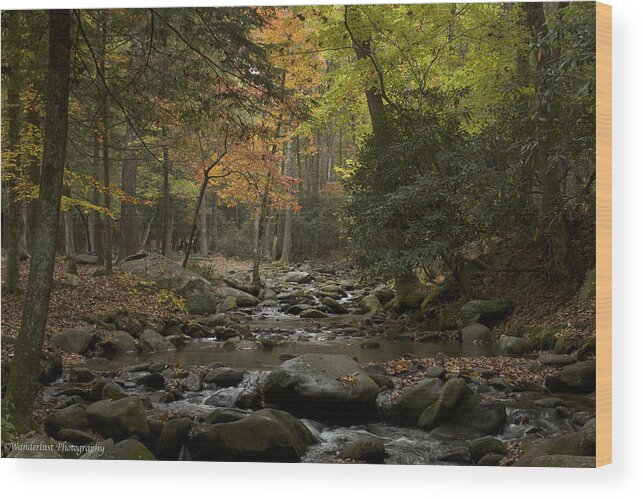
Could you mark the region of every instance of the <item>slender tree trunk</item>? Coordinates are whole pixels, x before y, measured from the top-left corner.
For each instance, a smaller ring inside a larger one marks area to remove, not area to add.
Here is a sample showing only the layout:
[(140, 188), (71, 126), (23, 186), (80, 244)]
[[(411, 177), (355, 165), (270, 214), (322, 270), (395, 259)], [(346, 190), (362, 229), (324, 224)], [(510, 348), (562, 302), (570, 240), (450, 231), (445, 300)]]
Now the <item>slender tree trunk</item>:
[(163, 129), (163, 137), (164, 141), (163, 148), (163, 179), (162, 202), (162, 217), (163, 237), (162, 254), (168, 256), (171, 250), (172, 230), (170, 222), (170, 202), (169, 181), (170, 161), (165, 129)]
[[(284, 230), (283, 242), (282, 244), (281, 261), (286, 263), (290, 262), (292, 247), (292, 236), (293, 214), (292, 208), (288, 208), (285, 213)], [(290, 176), (294, 176), (295, 170), (295, 139), (293, 139), (288, 142), (286, 150), (286, 154), (287, 174)]]
[(73, 217), (71, 212), (69, 209), (63, 212), (63, 216), (65, 240), (65, 267), (67, 273), (77, 274), (76, 256), (75, 247), (74, 229), (73, 222)]
[(190, 255), (196, 233), (198, 223), (198, 219), (200, 210), (208, 183), (207, 175), (202, 182), (195, 210), (193, 217), (191, 229), (189, 238), (187, 244), (183, 261), (182, 265), (185, 269), (189, 260)]
[(39, 195), (37, 229), (34, 235), (33, 252), (22, 317), (7, 387), (3, 414), (15, 427), (18, 433), (25, 433), (32, 426), (33, 408), (37, 390), (42, 349), (52, 287), (55, 258), (55, 242), (58, 225), (67, 138), (68, 99), (69, 95), (71, 42), (70, 31), (71, 19), (70, 10), (53, 10), (48, 12), (49, 22), (49, 39), (47, 81), (45, 92), (45, 128), (42, 171)]
[(212, 212), (211, 233), (212, 247), (214, 252), (216, 253), (219, 251), (218, 230), (218, 202), (217, 195), (216, 191), (212, 193)]
[[(120, 257), (121, 259), (136, 253), (140, 247), (138, 223), (136, 205), (124, 199), (121, 203), (121, 229), (122, 235)], [(138, 163), (135, 150), (133, 144), (136, 138), (134, 131), (128, 122), (125, 135), (125, 146), (123, 154), (122, 175), (122, 182), (121, 186), (123, 191), (127, 196), (136, 197), (136, 191)]]
[(153, 212), (147, 225), (146, 228), (141, 244), (140, 249), (144, 249), (147, 244), (151, 230), (155, 220), (157, 211), (157, 207), (155, 205)]
[[(20, 34), (19, 18), (20, 14), (18, 11), (6, 11), (3, 15), (3, 22), (8, 27), (7, 44), (11, 54), (9, 65), (10, 72), (7, 83), (7, 108), (8, 128), (7, 132), (8, 140), (8, 150), (13, 166), (13, 173), (16, 177), (20, 175), (19, 141), (20, 137), (20, 66), (21, 58), (18, 51)], [(3, 189), (7, 197), (8, 205), (6, 230), (7, 234), (7, 250), (4, 289), (5, 293), (15, 293), (19, 291), (20, 225), (20, 204), (16, 197), (16, 183), (13, 179), (3, 182)]]
[[(103, 195), (103, 204), (107, 213), (111, 212), (110, 183), (110, 169), (109, 146), (110, 135), (109, 124), (109, 92), (104, 82), (104, 99), (102, 113), (102, 123), (103, 127), (102, 142), (102, 152), (103, 184), (105, 188)], [(104, 263), (106, 274), (109, 275), (113, 272), (113, 222), (111, 217), (106, 214), (104, 218)], [(101, 81), (106, 82), (107, 78), (106, 69), (107, 33), (108, 12), (104, 10), (104, 19), (100, 57), (100, 70), (102, 74)]]
[[(104, 244), (104, 232), (102, 220), (100, 213), (95, 210), (92, 214), (94, 230), (94, 242), (93, 246), (97, 259), (97, 264), (103, 266), (105, 261)], [(98, 131), (94, 136), (93, 162), (93, 166), (98, 178), (101, 168), (100, 145), (100, 139)], [(94, 188), (92, 194), (92, 201), (95, 206), (100, 206), (100, 198), (99, 191)]]
[(201, 256), (207, 256), (209, 249), (208, 233), (207, 200), (207, 193), (204, 193), (201, 204), (200, 211), (199, 244), (200, 248), (199, 248)]

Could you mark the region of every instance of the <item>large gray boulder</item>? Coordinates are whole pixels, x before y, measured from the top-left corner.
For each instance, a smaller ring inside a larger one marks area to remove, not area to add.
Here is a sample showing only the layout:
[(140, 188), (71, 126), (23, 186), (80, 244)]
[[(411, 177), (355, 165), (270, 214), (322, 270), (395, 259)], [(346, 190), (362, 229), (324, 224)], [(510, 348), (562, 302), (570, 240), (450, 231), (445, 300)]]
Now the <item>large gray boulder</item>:
[(79, 404), (75, 404), (53, 412), (47, 416), (44, 422), (44, 429), (52, 438), (59, 438), (59, 433), (61, 430), (70, 429), (85, 431), (90, 427), (86, 415), (85, 408)]
[(113, 446), (113, 459), (118, 460), (156, 460), (153, 454), (139, 441), (135, 439), (127, 439), (118, 443)]
[(50, 337), (50, 342), (57, 346), (62, 350), (69, 353), (82, 354), (87, 352), (95, 338), (95, 330), (90, 327), (66, 329)]
[(578, 432), (566, 434), (554, 440), (547, 450), (548, 454), (557, 455), (596, 456), (596, 420), (592, 419), (581, 428)]
[(299, 462), (309, 447), (317, 442), (314, 436), (303, 423), (289, 414), (281, 411), (270, 409), (263, 409), (235, 422), (218, 424), (209, 426), (205, 431), (195, 434), (188, 445), (193, 460), (284, 462)]
[(358, 419), (375, 416), (375, 401), (379, 391), (378, 385), (365, 373), (355, 361), (343, 355), (305, 354), (289, 360), (271, 372), (264, 382), (263, 391), (265, 400), (293, 414), (319, 419), (334, 419), (339, 418), (345, 421), (348, 416)]
[(521, 355), (529, 351), (529, 345), (527, 341), (522, 338), (504, 335), (502, 335), (498, 340), (496, 345), (499, 352), (503, 354), (512, 355)]
[(283, 281), (290, 282), (299, 284), (303, 284), (310, 283), (313, 279), (313, 275), (307, 272), (297, 271), (292, 271), (287, 273), (283, 277)]
[(113, 331), (108, 331), (101, 334), (98, 344), (105, 351), (113, 353), (119, 353), (128, 352), (136, 350), (136, 340), (127, 331), (115, 330)]
[(234, 298), (236, 303), (236, 307), (251, 307), (255, 306), (260, 303), (260, 299), (244, 291), (235, 288), (223, 286), (215, 288), (215, 292), (223, 298), (220, 299), (224, 300), (228, 298)]
[(483, 343), (489, 343), (493, 340), (493, 336), (489, 328), (485, 325), (476, 323), (464, 327), (461, 331), (462, 341), (464, 344)]
[(559, 373), (545, 377), (545, 384), (546, 388), (553, 392), (592, 393), (596, 388), (596, 364), (594, 360), (575, 363), (567, 366), (566, 365)]
[(192, 280), (176, 290), (177, 295), (184, 299), (187, 311), (191, 314), (196, 315), (213, 314), (217, 312), (217, 306), (222, 299), (220, 295), (216, 293), (215, 289), (207, 281), (201, 280)]
[(479, 323), (483, 324), (488, 327), (492, 328), (505, 319), (513, 312), (513, 302), (504, 300), (473, 300), (466, 303), (460, 310), (460, 317), (464, 325)]
[(353, 461), (364, 462), (370, 464), (383, 464), (387, 455), (383, 440), (373, 436), (365, 436), (352, 443), (339, 454), (340, 459)]
[(368, 295), (361, 299), (359, 304), (361, 311), (365, 314), (371, 312), (377, 313), (382, 311), (382, 307), (381, 303), (377, 297), (373, 295)]
[(157, 445), (157, 453), (160, 459), (167, 460), (177, 460), (179, 456), (181, 449), (188, 441), (188, 437), (192, 424), (189, 418), (184, 417), (170, 420), (164, 423)]
[(104, 400), (96, 402), (87, 407), (86, 414), (91, 429), (99, 433), (107, 438), (112, 438), (116, 441), (123, 440), (135, 435), (141, 437), (147, 437), (149, 433), (148, 423), (144, 408), (143, 401), (137, 396), (131, 396), (116, 401)]
[(391, 398), (389, 394), (383, 394), (379, 397), (386, 399), (379, 406), (380, 413), (385, 421), (390, 424), (416, 426), (418, 419), (424, 410), (438, 399), (443, 386), (443, 382), (436, 378), (421, 381), (413, 386), (405, 388), (395, 397)]
[(506, 419), (505, 407), (501, 403), (489, 401), (483, 401), (480, 395), (473, 393), (464, 380), (460, 378), (453, 378), (446, 382), (437, 401), (425, 409), (418, 419), (418, 426), (426, 430), (438, 430), (434, 432), (436, 436), (451, 436), (455, 435), (459, 437), (476, 438), (486, 435), (498, 434), (504, 426)]
[(167, 338), (152, 330), (149, 329), (142, 332), (139, 338), (139, 344), (142, 350), (147, 352), (168, 351), (172, 351), (176, 349), (175, 347)]

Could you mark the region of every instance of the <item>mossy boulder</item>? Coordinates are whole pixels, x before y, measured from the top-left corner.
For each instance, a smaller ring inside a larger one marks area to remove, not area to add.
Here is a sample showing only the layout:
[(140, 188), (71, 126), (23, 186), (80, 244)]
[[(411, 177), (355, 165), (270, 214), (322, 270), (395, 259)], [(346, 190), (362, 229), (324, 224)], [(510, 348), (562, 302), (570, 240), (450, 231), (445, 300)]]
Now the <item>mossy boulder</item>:
[(485, 436), (469, 442), (468, 447), (469, 454), (476, 463), (483, 457), (488, 454), (494, 454), (505, 455), (507, 451), (506, 444), (497, 438), (490, 436)]
[(154, 456), (140, 441), (133, 439), (127, 439), (118, 443), (113, 446), (113, 452), (114, 454), (113, 459), (118, 460), (157, 460)]
[(83, 327), (79, 328), (66, 329), (52, 335), (49, 341), (65, 352), (77, 354), (84, 354), (89, 350), (95, 339), (95, 330), (91, 327)]
[(314, 308), (310, 308), (301, 312), (299, 315), (302, 318), (314, 319), (317, 318), (324, 318), (328, 317), (327, 314), (321, 311)]
[(556, 325), (544, 328), (532, 327), (534, 328), (527, 328), (525, 334), (525, 338), (529, 342), (530, 350), (534, 351), (545, 350), (552, 350), (556, 344), (561, 333), (565, 328), (565, 324)]
[(452, 280), (449, 280), (444, 283), (434, 288), (424, 299), (421, 305), (421, 311), (427, 311), (437, 305), (454, 300), (460, 295), (461, 289), (458, 283)]
[(359, 305), (361, 310), (364, 314), (372, 312), (377, 313), (382, 311), (382, 305), (378, 298), (374, 295), (367, 295), (361, 300)]
[(170, 420), (164, 423), (157, 445), (157, 453), (160, 459), (169, 460), (177, 460), (179, 456), (182, 446), (188, 443), (188, 438), (192, 423), (189, 418), (184, 417)]
[(387, 288), (376, 288), (372, 294), (378, 299), (383, 306), (393, 300), (395, 296), (394, 290)]
[(360, 438), (341, 451), (340, 456), (339, 454), (340, 459), (363, 462), (370, 464), (383, 464), (387, 455), (383, 440), (373, 436), (366, 436)]
[(556, 392), (590, 393), (596, 391), (596, 365), (595, 361), (585, 361), (565, 366), (559, 373), (545, 377), (545, 385), (550, 391)]
[(168, 351), (172, 351), (177, 348), (165, 337), (155, 331), (147, 328), (139, 337), (139, 345), (143, 351), (149, 352)]
[(107, 353), (120, 353), (134, 351), (136, 350), (136, 340), (127, 331), (115, 330), (113, 331), (107, 331), (102, 333), (98, 341), (98, 346)]
[(218, 461), (250, 461), (273, 462), (299, 462), (309, 447), (318, 441), (303, 423), (289, 414), (284, 412), (272, 409), (263, 409), (235, 422), (212, 425), (192, 437), (189, 444), (190, 449), (193, 460)]
[(185, 300), (185, 305), (188, 313), (195, 315), (213, 314), (217, 312), (217, 306), (221, 300), (221, 296), (217, 293), (210, 283), (201, 279), (197, 279), (187, 282), (183, 287), (176, 289), (176, 294)]
[(345, 314), (349, 313), (348, 309), (341, 304), (336, 300), (329, 297), (325, 297), (321, 299), (321, 303), (329, 309), (331, 313), (338, 314)]
[(318, 419), (332, 419), (339, 418), (343, 420), (348, 416), (358, 419), (375, 414), (375, 401), (380, 388), (361, 368), (353, 359), (342, 355), (304, 354), (284, 362), (267, 376), (263, 386), (263, 393), (266, 401), (296, 415)]
[(413, 386), (405, 388), (401, 391), (397, 397), (386, 403), (380, 404), (380, 412), (384, 420), (391, 424), (413, 426), (417, 424), (418, 419), (424, 410), (438, 399), (443, 386), (443, 382), (436, 378), (421, 381)]
[(552, 442), (548, 449), (548, 454), (557, 455), (592, 456), (596, 456), (596, 420), (592, 419), (587, 423), (577, 432), (568, 434), (558, 438)]
[(503, 300), (472, 300), (463, 305), (459, 314), (464, 325), (480, 323), (490, 328), (494, 327), (512, 314), (514, 306), (511, 301)]
[(137, 396), (131, 396), (115, 401), (104, 400), (96, 402), (87, 407), (86, 414), (91, 429), (99, 433), (105, 437), (114, 439), (116, 441), (123, 440), (135, 435), (141, 437), (147, 437), (149, 433), (149, 428), (144, 406), (142, 400)]
[(517, 337), (502, 335), (498, 340), (496, 345), (499, 352), (503, 354), (512, 355), (521, 355), (529, 351), (529, 343), (525, 339)]
[(463, 327), (461, 331), (462, 342), (465, 344), (482, 343), (489, 343), (493, 341), (493, 336), (490, 330), (486, 325), (477, 323)]
[(59, 433), (61, 430), (70, 429), (85, 431), (90, 427), (86, 415), (85, 407), (79, 404), (75, 404), (53, 412), (47, 416), (44, 422), (44, 428), (47, 433), (54, 438), (59, 438)]

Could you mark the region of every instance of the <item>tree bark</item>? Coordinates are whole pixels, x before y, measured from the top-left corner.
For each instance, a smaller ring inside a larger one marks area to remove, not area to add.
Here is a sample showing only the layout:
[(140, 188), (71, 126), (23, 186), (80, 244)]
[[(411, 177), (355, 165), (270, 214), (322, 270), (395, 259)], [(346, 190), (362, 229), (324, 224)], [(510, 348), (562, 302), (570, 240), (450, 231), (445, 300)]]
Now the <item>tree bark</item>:
[[(94, 239), (93, 248), (97, 257), (97, 264), (103, 266), (105, 262), (104, 241), (104, 230), (101, 215), (98, 211), (94, 211), (92, 215), (94, 230)], [(100, 139), (99, 134), (97, 131), (94, 136), (93, 165), (97, 178), (101, 169), (100, 145)], [(92, 194), (92, 201), (95, 206), (99, 206), (100, 202), (100, 198), (99, 191), (94, 187)]]
[(200, 210), (199, 245), (199, 251), (202, 256), (207, 256), (209, 249), (208, 233), (207, 200), (207, 193), (204, 193), (201, 204)]
[(189, 260), (190, 255), (196, 233), (198, 223), (198, 219), (200, 210), (208, 183), (207, 175), (202, 182), (195, 210), (193, 217), (189, 239), (188, 240), (182, 265), (185, 269)]
[[(37, 220), (37, 200), (29, 200), (27, 203), (27, 247), (28, 252), (31, 253), (32, 249), (32, 245), (35, 233)], [(39, 185), (40, 181), (40, 176), (41, 158), (36, 154), (30, 156), (29, 162), (27, 166), (27, 172), (30, 182), (35, 186)], [(35, 129), (41, 129), (41, 118), (38, 112), (32, 109), (27, 114), (27, 122)]]
[(69, 209), (63, 212), (63, 217), (65, 237), (65, 267), (67, 273), (77, 274), (75, 243), (74, 233), (73, 218), (71, 211)]
[(103, 193), (103, 206), (106, 211), (104, 219), (104, 263), (106, 274), (109, 275), (113, 273), (113, 226), (112, 219), (107, 213), (111, 213), (110, 180), (109, 136), (110, 132), (109, 127), (110, 114), (109, 116), (109, 93), (105, 82), (107, 81), (106, 66), (107, 36), (107, 31), (108, 13), (104, 11), (104, 19), (101, 48), (100, 53), (100, 71), (102, 75), (100, 79), (103, 83), (104, 98), (102, 112), (102, 156), (103, 184), (105, 189)]
[[(122, 259), (129, 255), (135, 254), (140, 249), (139, 232), (136, 205), (124, 199), (121, 203), (121, 230), (122, 235), (120, 257)], [(132, 127), (128, 122), (125, 135), (125, 146), (123, 154), (122, 173), (122, 182), (121, 186), (123, 191), (127, 196), (136, 197), (137, 172), (138, 164), (133, 143), (136, 137)]]
[(212, 211), (211, 234), (212, 248), (215, 253), (219, 251), (218, 232), (218, 202), (217, 195), (216, 191), (212, 193)]
[(37, 391), (39, 374), (41, 370), (40, 363), (52, 286), (55, 260), (55, 242), (58, 225), (67, 139), (68, 105), (70, 73), (71, 39), (70, 35), (71, 17), (69, 10), (53, 10), (48, 12), (49, 23), (47, 85), (45, 91), (45, 126), (42, 171), (39, 195), (37, 229), (34, 235), (33, 253), (22, 316), (6, 392), (4, 414), (20, 434), (28, 431), (32, 425), (33, 407)]
[[(3, 22), (8, 27), (7, 46), (12, 50), (9, 65), (10, 70), (7, 84), (7, 120), (8, 152), (11, 156), (13, 167), (12, 173), (17, 177), (20, 173), (19, 143), (20, 137), (20, 64), (21, 60), (18, 48), (20, 44), (20, 31), (19, 20), (20, 13), (16, 11), (6, 11), (3, 16)], [(11, 179), (3, 183), (8, 200), (7, 223), (6, 227), (7, 233), (7, 250), (4, 289), (6, 293), (19, 293), (20, 224), (21, 220), (20, 211), (20, 205), (16, 194), (17, 182)]]
[(163, 128), (163, 137), (164, 141), (163, 148), (163, 177), (162, 200), (162, 218), (163, 236), (162, 253), (164, 256), (168, 256), (171, 249), (172, 229), (170, 221), (170, 204), (169, 181), (170, 162), (168, 146), (166, 142), (166, 132)]
[[(293, 214), (292, 208), (288, 208), (285, 213), (284, 232), (281, 255), (280, 260), (286, 263), (290, 262), (292, 247), (292, 236)], [(286, 154), (287, 174), (290, 176), (294, 176), (295, 172), (295, 139), (291, 139), (287, 145)]]

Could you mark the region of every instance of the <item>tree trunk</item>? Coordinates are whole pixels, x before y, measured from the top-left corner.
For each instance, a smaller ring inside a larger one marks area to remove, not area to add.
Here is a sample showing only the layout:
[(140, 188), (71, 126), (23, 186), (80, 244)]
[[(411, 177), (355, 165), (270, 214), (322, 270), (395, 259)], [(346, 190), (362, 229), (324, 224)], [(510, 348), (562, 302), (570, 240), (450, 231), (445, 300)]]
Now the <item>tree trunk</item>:
[[(102, 124), (103, 128), (102, 141), (102, 153), (103, 183), (105, 190), (103, 193), (103, 206), (108, 214), (111, 210), (110, 185), (109, 132), (109, 95), (108, 90), (105, 84), (107, 78), (106, 67), (107, 31), (108, 13), (104, 10), (104, 19), (101, 48), (100, 53), (100, 69), (102, 76), (101, 81), (103, 81), (104, 99), (102, 113)], [(106, 274), (109, 275), (113, 272), (113, 225), (112, 219), (107, 213), (104, 217), (104, 263)]]
[(163, 137), (164, 141), (163, 148), (163, 179), (162, 202), (162, 216), (163, 238), (162, 253), (164, 256), (168, 256), (171, 249), (172, 229), (170, 222), (170, 206), (169, 183), (169, 174), (170, 168), (169, 149), (166, 140), (166, 132), (163, 128)]
[[(94, 241), (93, 246), (97, 259), (97, 264), (103, 266), (105, 261), (104, 244), (104, 230), (101, 215), (98, 211), (94, 211), (92, 215), (94, 230)], [(99, 173), (101, 169), (100, 146), (100, 139), (99, 134), (97, 131), (94, 136), (93, 165), (97, 177), (99, 177)], [(95, 206), (100, 206), (100, 198), (99, 191), (94, 188), (92, 194), (92, 201)]]
[[(290, 262), (292, 247), (292, 236), (293, 214), (292, 208), (288, 208), (285, 213), (284, 232), (281, 256), (280, 260), (286, 263)], [(294, 176), (295, 172), (295, 139), (288, 141), (286, 152), (286, 156), (287, 174), (290, 176)]]
[[(35, 233), (37, 220), (37, 200), (29, 200), (27, 203), (27, 247), (28, 252), (31, 253), (32, 249), (32, 245)], [(39, 185), (40, 181), (40, 173), (41, 159), (38, 155), (32, 154), (30, 157), (27, 167), (27, 172), (30, 182), (35, 186)], [(30, 125), (35, 129), (40, 129), (41, 127), (40, 116), (38, 112), (32, 109), (27, 114), (27, 119)]]
[(48, 12), (49, 24), (49, 35), (47, 83), (45, 90), (45, 124), (42, 173), (39, 195), (37, 229), (34, 235), (33, 252), (22, 317), (7, 387), (4, 414), (20, 434), (28, 431), (32, 425), (33, 407), (37, 391), (42, 349), (52, 287), (55, 258), (55, 242), (58, 225), (67, 138), (67, 126), (70, 73), (71, 39), (70, 34), (71, 16), (69, 10), (53, 10)]
[[(17, 177), (20, 173), (19, 141), (20, 137), (20, 65), (21, 59), (18, 49), (20, 45), (20, 31), (19, 20), (20, 13), (16, 11), (6, 11), (3, 16), (3, 22), (8, 28), (6, 47), (12, 49), (9, 64), (9, 75), (7, 83), (7, 110), (8, 128), (7, 132), (8, 140), (8, 150), (13, 166), (13, 174)], [(19, 291), (19, 263), (20, 253), (19, 249), (20, 237), (20, 205), (16, 194), (17, 182), (11, 180), (3, 182), (4, 191), (8, 199), (7, 223), (6, 227), (7, 235), (7, 250), (4, 289), (5, 293), (15, 293)]]
[[(140, 248), (139, 234), (136, 205), (124, 199), (121, 203), (121, 230), (122, 236), (120, 258), (122, 259), (129, 255), (135, 254)], [(127, 196), (136, 197), (137, 172), (138, 164), (133, 143), (136, 137), (132, 127), (128, 122), (125, 135), (125, 145), (123, 154), (122, 175), (122, 190)]]
[(574, 270), (574, 260), (563, 198), (560, 191), (559, 169), (557, 164), (551, 164), (550, 157), (552, 152), (554, 119), (558, 103), (554, 93), (549, 87), (548, 74), (551, 70), (552, 58), (552, 50), (546, 40), (548, 31), (543, 2), (525, 4), (527, 19), (536, 49), (534, 55), (536, 68), (534, 75), (534, 82), (536, 98), (535, 121), (535, 136), (537, 143), (534, 159), (535, 167), (541, 182), (542, 194), (541, 221), (544, 233), (548, 236), (551, 246), (555, 270), (563, 286), (564, 292), (569, 295), (575, 290), (577, 284)]
[(193, 217), (189, 240), (188, 240), (182, 265), (185, 269), (189, 260), (190, 255), (196, 233), (197, 228), (200, 209), (202, 205), (206, 189), (208, 184), (208, 180), (207, 175), (202, 181), (198, 199)]
[(202, 200), (200, 209), (199, 246), (200, 254), (207, 257), (209, 249), (208, 238), (208, 233), (207, 200), (207, 193), (204, 193)]
[(67, 273), (77, 274), (76, 256), (75, 247), (73, 216), (69, 209), (63, 212), (63, 216), (65, 240), (65, 268)]
[(212, 193), (212, 207), (211, 238), (213, 251), (216, 253), (219, 251), (218, 232), (218, 202), (217, 195), (216, 191)]

